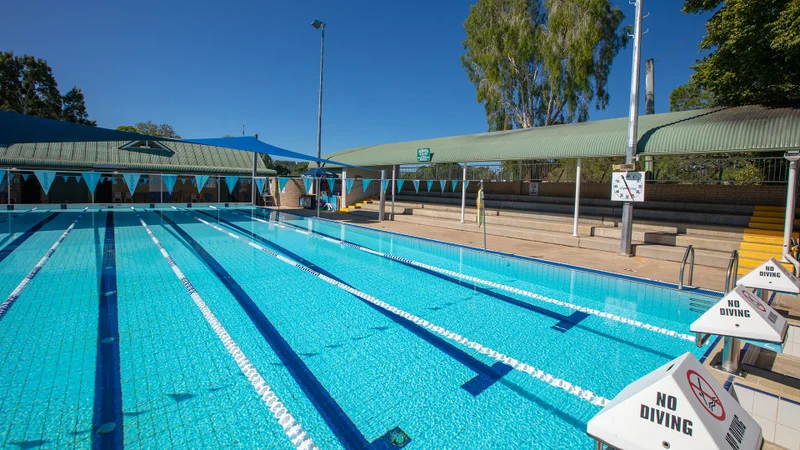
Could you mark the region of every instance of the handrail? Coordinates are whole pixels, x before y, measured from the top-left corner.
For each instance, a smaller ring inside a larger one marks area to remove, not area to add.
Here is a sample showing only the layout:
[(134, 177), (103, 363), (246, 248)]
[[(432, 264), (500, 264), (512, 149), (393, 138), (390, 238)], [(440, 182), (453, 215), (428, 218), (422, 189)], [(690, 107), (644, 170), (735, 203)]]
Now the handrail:
[(693, 246), (689, 245), (686, 249), (686, 251), (682, 259), (679, 275), (679, 285), (678, 289), (681, 290), (684, 288), (684, 276), (685, 266), (688, 258), (690, 264), (689, 277), (687, 285), (690, 286), (692, 285), (695, 254)]
[(796, 275), (800, 274), (800, 262), (789, 254), (783, 254), (784, 258), (791, 263), (794, 267), (794, 275)]
[(725, 284), (725, 289), (724, 291), (726, 294), (735, 288), (736, 284), (736, 280), (738, 273), (739, 261), (739, 257), (738, 250), (734, 250), (731, 254), (730, 260), (727, 268)]

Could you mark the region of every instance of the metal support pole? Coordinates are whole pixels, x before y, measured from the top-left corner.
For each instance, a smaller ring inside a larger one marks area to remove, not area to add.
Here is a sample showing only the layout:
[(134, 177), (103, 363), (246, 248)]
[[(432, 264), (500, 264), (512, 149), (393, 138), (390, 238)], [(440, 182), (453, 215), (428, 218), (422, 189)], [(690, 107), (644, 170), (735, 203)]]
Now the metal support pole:
[(256, 207), (256, 185), (255, 178), (256, 180), (257, 160), (257, 153), (253, 152), (253, 163), (251, 183), (251, 189), (252, 205)]
[(394, 221), (395, 219), (395, 190), (396, 180), (395, 175), (396, 171), (396, 167), (394, 164), (392, 167), (392, 172), (391, 195), (391, 220)]
[(461, 220), (460, 218), (461, 223), (464, 223), (465, 219), (466, 192), (467, 167), (467, 163), (465, 161), (463, 169), (462, 186), (462, 191), (461, 214)]
[[(160, 186), (161, 184), (160, 191), (160, 203), (164, 204), (163, 197), (164, 186), (163, 179), (163, 173), (161, 173), (160, 176)], [(94, 198), (93, 201), (94, 203)]]
[[(785, 217), (782, 256), (791, 253), (791, 241), (794, 223), (796, 203), (797, 171), (797, 156), (786, 158), (790, 161), (789, 168)], [(788, 262), (785, 257), (781, 257), (783, 262)]]
[(726, 336), (724, 339), (724, 343), (722, 356), (721, 369), (726, 372), (733, 374), (739, 374), (739, 358), (741, 346), (741, 341), (735, 338)]
[(579, 236), (578, 233), (579, 211), (580, 197), (581, 173), (582, 159), (578, 158), (577, 160), (576, 171), (575, 199), (574, 210), (573, 233), (572, 235), (575, 237)]
[[(322, 114), (323, 95), (324, 51), (325, 23), (321, 23), (321, 41), (320, 64), (320, 80), (319, 93), (318, 116), (318, 125), (317, 148), (317, 158), (321, 160), (321, 136)], [(318, 167), (322, 166), (318, 161)]]
[(347, 206), (346, 200), (347, 188), (346, 184), (347, 175), (347, 171), (345, 167), (342, 171), (341, 198), (342, 196), (342, 208), (346, 208)]
[(485, 206), (484, 185), (483, 180), (481, 180), (480, 198), (480, 202), (481, 208), (480, 206), (481, 221), (483, 232), (484, 250), (486, 251), (487, 247), (486, 242), (486, 231), (485, 210)]
[(11, 176), (10, 169), (6, 168), (7, 188), (7, 206), (10, 205), (10, 200), (11, 180)]
[[(636, 18), (635, 23), (631, 89), (629, 111), (628, 134), (625, 163), (633, 163), (636, 155), (638, 139), (638, 111), (641, 43), (642, 29), (642, 0), (636, 0)], [(620, 246), (620, 254), (630, 256), (631, 252), (633, 207), (633, 202), (623, 202), (621, 239)]]
[(321, 184), (319, 176), (315, 178), (316, 184), (315, 190), (316, 214), (318, 218), (320, 215), (320, 211), (321, 193), (320, 188)]
[(379, 198), (380, 196), (379, 207), (379, 222), (382, 222), (384, 220), (385, 208), (385, 201), (386, 199), (384, 185), (383, 187), (383, 182), (386, 178), (385, 169), (381, 171), (381, 180), (379, 188), (380, 190)]

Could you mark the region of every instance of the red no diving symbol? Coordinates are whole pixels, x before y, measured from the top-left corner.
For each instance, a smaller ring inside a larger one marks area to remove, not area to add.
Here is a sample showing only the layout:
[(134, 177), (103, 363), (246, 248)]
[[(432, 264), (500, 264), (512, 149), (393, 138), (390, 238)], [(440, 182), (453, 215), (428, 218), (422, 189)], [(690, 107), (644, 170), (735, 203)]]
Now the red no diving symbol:
[(716, 419), (724, 422), (726, 415), (724, 408), (718, 396), (711, 385), (694, 370), (687, 370), (687, 379), (692, 390), (695, 396), (703, 407)]
[(762, 312), (766, 312), (766, 307), (762, 304), (761, 300), (748, 290), (742, 290), (741, 292), (743, 297), (754, 306)]

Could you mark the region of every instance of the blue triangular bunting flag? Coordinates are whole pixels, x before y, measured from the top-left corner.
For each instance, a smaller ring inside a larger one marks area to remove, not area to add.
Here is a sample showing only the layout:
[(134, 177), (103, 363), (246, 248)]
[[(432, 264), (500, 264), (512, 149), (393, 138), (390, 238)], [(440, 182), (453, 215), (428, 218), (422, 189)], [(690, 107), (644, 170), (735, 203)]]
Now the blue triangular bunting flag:
[(209, 177), (208, 175), (195, 175), (195, 179), (197, 184), (197, 187), (198, 191), (201, 191), (205, 185)]
[(455, 192), (458, 181), (459, 180), (451, 180), (452, 191)]
[(81, 180), (81, 176), (79, 175), (74, 177), (77, 182), (80, 182)]
[(334, 178), (326, 178), (329, 188), (329, 192), (332, 196), (332, 194), (334, 191), (336, 179)]
[(289, 180), (289, 178), (287, 177), (279, 177), (278, 182), (279, 180), (279, 191), (282, 192), (283, 192), (285, 187)]
[(263, 193), (264, 187), (266, 182), (266, 178), (256, 178), (255, 180), (258, 194)]
[(129, 188), (131, 195), (133, 195), (141, 175), (140, 173), (126, 173), (121, 175)]
[(152, 176), (152, 179), (153, 183), (157, 183), (159, 182), (159, 178), (154, 176), (153, 178)]
[(186, 180), (186, 178), (181, 178), (182, 184), (185, 184)]
[(465, 180), (464, 183), (464, 189), (466, 190), (468, 187), (470, 182), (469, 180)]
[(27, 181), (27, 180), (29, 176), (29, 174), (22, 174), (23, 181)]
[(382, 186), (382, 192), (384, 192), (386, 191), (388, 186), (389, 186), (389, 181), (391, 180), (387, 180), (383, 179), (385, 180), (381, 180)]
[(33, 171), (37, 178), (45, 193), (48, 194), (56, 175), (56, 171), (33, 170)]
[(427, 180), (427, 188), (428, 192), (430, 192), (432, 188), (434, 180)]
[(163, 182), (164, 186), (167, 190), (170, 195), (172, 194), (174, 186), (177, 180), (177, 175), (164, 174), (162, 177)]
[(346, 190), (347, 194), (350, 194), (353, 184), (355, 180), (353, 179), (345, 179)]
[(100, 173), (92, 172), (82, 172), (83, 178), (91, 194), (94, 195), (95, 190), (98, 182), (100, 178)]
[(367, 190), (369, 185), (372, 180), (373, 179), (362, 179), (362, 189), (365, 193)]
[(405, 180), (400, 179), (402, 180), (397, 180), (397, 193), (399, 194), (403, 187)]
[(231, 196), (235, 186), (238, 181), (239, 177), (235, 176), (226, 176), (225, 178), (225, 182), (228, 189), (230, 195)]
[(445, 188), (446, 180), (439, 180), (441, 191), (444, 192)]
[(303, 178), (303, 182), (305, 187), (306, 194), (310, 194), (312, 186), (314, 182), (314, 178)]
[(67, 182), (69, 180), (69, 176), (62, 176), (62, 179), (65, 181), (63, 182)]
[(412, 183), (414, 186), (416, 193), (419, 193), (419, 184), (420, 184), (419, 180), (412, 180)]

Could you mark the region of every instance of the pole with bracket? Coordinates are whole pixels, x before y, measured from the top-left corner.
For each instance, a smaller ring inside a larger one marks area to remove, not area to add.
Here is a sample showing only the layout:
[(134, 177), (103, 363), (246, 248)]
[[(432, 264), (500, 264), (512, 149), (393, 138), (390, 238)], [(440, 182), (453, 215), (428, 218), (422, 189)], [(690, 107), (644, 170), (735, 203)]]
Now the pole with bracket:
[[(786, 208), (785, 217), (783, 242), (782, 255), (791, 254), (791, 241), (794, 225), (796, 202), (797, 170), (797, 164), (800, 157), (800, 151), (793, 151), (787, 152), (784, 156), (789, 162), (789, 168), (787, 190)], [(789, 262), (784, 255), (782, 258), (782, 262)]]
[(578, 237), (579, 208), (580, 198), (581, 171), (582, 160), (579, 157), (577, 160), (576, 171), (575, 199), (574, 209), (573, 232), (573, 237)]
[[(628, 133), (625, 164), (632, 164), (636, 155), (638, 139), (638, 110), (639, 90), (641, 41), (642, 31), (642, 0), (636, 0), (635, 5), (635, 17), (633, 58), (628, 127)], [(623, 203), (621, 236), (620, 243), (620, 255), (631, 256), (633, 207), (633, 203), (630, 200)]]
[(385, 208), (385, 202), (386, 198), (383, 183), (386, 178), (385, 169), (381, 170), (381, 180), (379, 188), (380, 189), (379, 214), (379, 222), (382, 222), (384, 220)]
[(396, 174), (395, 176), (396, 171), (396, 167), (394, 164), (392, 167), (392, 172), (391, 195), (391, 220), (394, 221), (395, 219), (395, 196)]
[(461, 214), (461, 220), (460, 218), (461, 223), (464, 223), (465, 217), (466, 192), (467, 172), (467, 163), (465, 162), (463, 167), (462, 186), (462, 191)]

